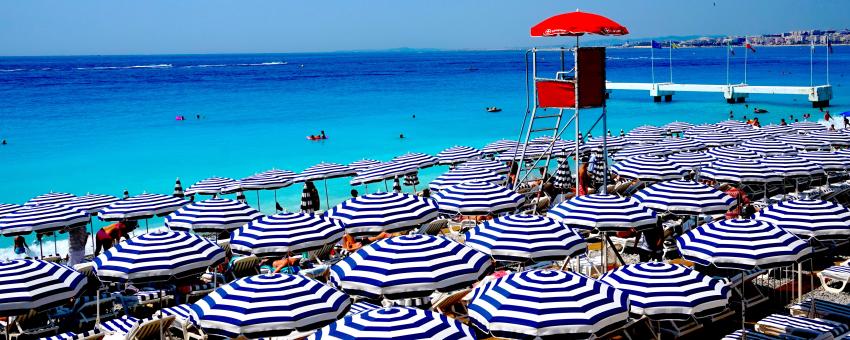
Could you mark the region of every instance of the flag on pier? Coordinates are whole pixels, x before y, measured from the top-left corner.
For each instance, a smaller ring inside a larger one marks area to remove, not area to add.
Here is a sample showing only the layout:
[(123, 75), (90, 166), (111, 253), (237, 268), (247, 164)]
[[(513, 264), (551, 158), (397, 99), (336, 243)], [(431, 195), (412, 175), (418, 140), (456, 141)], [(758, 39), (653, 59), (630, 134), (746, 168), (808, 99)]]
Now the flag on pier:
[(651, 40), (651, 48), (656, 49), (661, 49), (662, 47), (661, 43), (654, 40)]

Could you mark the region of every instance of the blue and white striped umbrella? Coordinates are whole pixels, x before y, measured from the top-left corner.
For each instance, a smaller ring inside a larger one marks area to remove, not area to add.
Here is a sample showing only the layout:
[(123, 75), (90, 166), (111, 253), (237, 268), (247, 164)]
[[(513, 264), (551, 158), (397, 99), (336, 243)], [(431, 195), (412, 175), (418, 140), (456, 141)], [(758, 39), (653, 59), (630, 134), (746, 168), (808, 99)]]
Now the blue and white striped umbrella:
[[(627, 139), (627, 137), (613, 136), (608, 136), (607, 139), (607, 150), (610, 152), (620, 150), (628, 146), (635, 144)], [(582, 149), (586, 150), (597, 151), (602, 151), (603, 147), (603, 137), (597, 137), (595, 138), (591, 138), (583, 145)]]
[(726, 132), (730, 130), (726, 127), (714, 124), (699, 124), (701, 125), (696, 125), (689, 128), (684, 132), (684, 136), (687, 137), (693, 138), (699, 135), (706, 134), (712, 134), (720, 132)]
[(29, 206), (48, 205), (65, 204), (76, 196), (72, 194), (68, 193), (63, 193), (59, 192), (55, 193), (51, 192), (51, 193), (44, 194), (34, 197), (27, 201), (24, 205)]
[(696, 140), (702, 143), (708, 147), (728, 146), (740, 144), (742, 142), (738, 138), (733, 135), (729, 134), (728, 131), (721, 133), (716, 132), (710, 133), (705, 133), (692, 137)]
[(683, 132), (690, 128), (694, 126), (693, 124), (685, 122), (676, 121), (663, 125), (663, 129), (673, 132)]
[(715, 125), (725, 127), (731, 130), (734, 129), (753, 129), (752, 125), (750, 125), (745, 122), (737, 120), (735, 120), (729, 119), (731, 120), (726, 120), (716, 123), (715, 124)]
[(663, 212), (671, 212), (675, 214), (690, 215), (724, 213), (735, 204), (735, 199), (722, 191), (698, 182), (685, 180), (675, 180), (654, 184), (637, 192), (632, 196), (639, 202), (652, 209)]
[(779, 136), (775, 137), (775, 139), (783, 142), (794, 148), (799, 151), (804, 151), (825, 150), (829, 148), (829, 144), (828, 144), (821, 140), (815, 139), (805, 135), (792, 134), (788, 135)]
[(293, 181), (294, 182), (299, 183), (309, 181), (323, 180), (344, 177), (352, 176), (356, 174), (356, 170), (345, 165), (334, 163), (327, 163), (323, 162), (312, 166), (302, 171)]
[(813, 139), (819, 140), (823, 142), (832, 146), (839, 147), (843, 147), (850, 146), (850, 135), (837, 131), (829, 130), (827, 131), (823, 131), (810, 133), (808, 136)]
[(766, 139), (755, 139), (751, 140), (747, 140), (741, 144), (741, 148), (747, 149), (752, 151), (763, 157), (776, 156), (792, 156), (797, 154), (797, 150), (784, 142), (778, 140)]
[(631, 157), (638, 156), (662, 156), (670, 154), (674, 152), (674, 151), (662, 146), (656, 145), (632, 145), (634, 146), (629, 146), (622, 149), (613, 154), (613, 158), (618, 161), (626, 159)]
[(799, 133), (803, 134), (817, 132), (822, 131), (826, 131), (827, 127), (819, 123), (807, 121), (801, 121), (799, 122), (795, 122), (790, 124), (791, 128), (792, 128)]
[(498, 140), (490, 143), (483, 147), (481, 151), (486, 154), (499, 153), (503, 151), (515, 148), (520, 144), (515, 140), (502, 140)]
[(117, 197), (109, 195), (95, 194), (88, 194), (83, 196), (75, 197), (63, 204), (65, 205), (84, 210), (89, 214), (95, 214), (101, 209), (109, 205), (110, 204), (119, 200)]
[(359, 301), (352, 304), (346, 316), (348, 316), (361, 313), (366, 312), (373, 310), (381, 309), (383, 307), (367, 302), (363, 301)]
[(485, 333), (499, 338), (516, 339), (564, 338), (573, 339), (595, 339), (626, 324), (629, 314), (629, 300), (627, 294), (607, 284), (599, 282), (581, 275), (564, 271), (535, 270), (510, 274), (493, 281), (484, 283), (472, 291), (472, 298), (468, 306), (471, 324)]
[(242, 278), (222, 286), (191, 306), (191, 321), (198, 325), (209, 335), (225, 338), (236, 338), (241, 335), (249, 338), (280, 337), (289, 335), (293, 332), (304, 333), (320, 328), (345, 315), (351, 303), (349, 296), (315, 280), (299, 275), (273, 274), (264, 274)]
[(438, 208), (435, 200), (402, 193), (373, 193), (349, 199), (335, 206), (324, 213), (325, 216), (338, 220), (343, 224), (347, 233), (355, 235), (374, 235), (383, 232), (393, 232), (413, 229), (436, 218), (438, 214)]
[(150, 282), (160, 282), (170, 280), (174, 278), (180, 279), (202, 273), (209, 267), (216, 265), (224, 260), (224, 250), (212, 241), (197, 235), (184, 232), (170, 231), (154, 231), (121, 242), (98, 256), (94, 260), (94, 269), (100, 279), (105, 281), (122, 282), (132, 281), (137, 283)]
[(690, 169), (694, 169), (704, 167), (717, 160), (717, 158), (704, 152), (679, 152), (681, 153), (672, 154), (666, 157), (671, 161), (683, 167)]
[(350, 182), (351, 185), (359, 185), (383, 181), (401, 176), (403, 176), (417, 172), (418, 168), (414, 164), (403, 162), (391, 161), (375, 165), (365, 170), (357, 172), (357, 176), (353, 178)]
[(840, 153), (825, 151), (810, 151), (798, 154), (798, 156), (821, 166), (825, 171), (843, 171), (850, 168), (850, 156)]
[(570, 149), (575, 147), (575, 143), (561, 139), (555, 139), (551, 136), (542, 136), (530, 140), (528, 145), (532, 145), (540, 147), (546, 150), (550, 150), (553, 152), (558, 152)]
[(736, 146), (725, 146), (721, 147), (717, 147), (708, 149), (706, 153), (715, 157), (719, 159), (756, 159), (760, 158), (760, 155), (753, 151), (748, 149)]
[(272, 169), (264, 172), (240, 179), (236, 184), (225, 187), (222, 191), (222, 193), (231, 193), (239, 191), (256, 190), (275, 190), (289, 186), (293, 183), (293, 179), (298, 176), (293, 171)]
[(510, 169), (505, 163), (493, 160), (480, 159), (478, 160), (472, 160), (459, 165), (457, 168), (460, 169), (477, 169), (488, 170), (492, 171), (497, 174), (507, 174)]
[(449, 171), (435, 178), (429, 185), (430, 190), (435, 191), (439, 191), (450, 186), (470, 182), (482, 182), (498, 184), (505, 182), (505, 177), (497, 174), (489, 170), (458, 168)]
[(490, 183), (478, 182), (468, 182), (448, 187), (433, 195), (439, 207), (439, 211), (445, 214), (456, 215), (454, 214), (469, 215), (497, 214), (505, 212), (513, 211), (520, 207), (526, 200), (525, 196), (518, 194), (513, 191), (501, 186)]
[(770, 124), (764, 126), (760, 128), (765, 134), (773, 136), (778, 136), (798, 133), (789, 125), (784, 125)]
[(653, 320), (687, 320), (694, 317), (701, 318), (717, 314), (726, 311), (730, 295), (730, 289), (725, 282), (681, 265), (669, 264), (657, 262), (626, 265), (605, 273), (599, 280), (612, 286), (628, 294), (632, 314), (640, 316), (646, 316)]
[(574, 183), (571, 171), (569, 165), (569, 159), (564, 159), (560, 161), (552, 182), (555, 188), (565, 189), (573, 187)]
[(698, 141), (691, 138), (679, 137), (668, 137), (661, 141), (656, 145), (670, 150), (679, 151), (698, 151), (703, 150), (707, 148), (704, 144)]
[(693, 229), (675, 239), (683, 259), (705, 266), (713, 265), (719, 268), (746, 270), (756, 268), (768, 268), (789, 265), (799, 261), (811, 253), (811, 248), (807, 243), (791, 233), (764, 221), (745, 219), (730, 219), (709, 223)]
[(20, 260), (0, 261), (0, 316), (15, 316), (24, 314), (33, 309), (38, 310), (43, 310), (48, 308), (66, 304), (69, 300), (74, 299), (86, 285), (87, 281), (86, 276), (64, 265), (37, 260)]
[(764, 183), (782, 181), (782, 176), (768, 168), (758, 160), (748, 159), (720, 159), (701, 169), (701, 175), (706, 178), (719, 182), (742, 183)]
[(438, 160), (436, 157), (429, 155), (421, 153), (406, 153), (406, 154), (399, 156), (393, 158), (392, 161), (403, 163), (407, 163), (415, 166), (418, 168), (426, 168), (437, 164)]
[(16, 210), (23, 208), (23, 206), (15, 204), (8, 204), (0, 203), (0, 217), (1, 217), (6, 214), (10, 213)]
[(652, 131), (633, 131), (626, 134), (625, 139), (633, 143), (642, 143), (653, 144), (659, 142), (665, 138), (665, 134), (663, 131), (660, 133)]
[(586, 252), (586, 246), (584, 238), (562, 223), (551, 218), (538, 215), (509, 215), (485, 222), (468, 231), (465, 236), (465, 245), (492, 256), (496, 261), (525, 262), (530, 260), (537, 262), (550, 260), (559, 261)]
[(452, 165), (465, 162), (470, 160), (479, 159), (482, 157), (482, 152), (475, 148), (467, 146), (453, 146), (440, 152), (436, 155), (439, 164), (448, 165)]
[(42, 233), (60, 230), (70, 227), (88, 223), (90, 219), (89, 214), (84, 210), (68, 206), (60, 205), (40, 205), (36, 206), (26, 206), (0, 217), (0, 234), (7, 236), (25, 235), (33, 232)]
[(544, 158), (551, 153), (544, 146), (530, 144), (526, 147), (521, 146), (507, 150), (499, 154), (496, 158), (497, 161), (506, 162), (504, 161), (523, 160), (536, 160), (534, 159)]
[(653, 156), (634, 156), (623, 160), (614, 165), (611, 169), (611, 171), (622, 177), (644, 181), (659, 181), (680, 179), (691, 170), (681, 166), (663, 157)]
[(230, 239), (230, 246), (233, 252), (243, 254), (252, 254), (260, 256), (286, 256), (300, 252), (314, 250), (339, 241), (344, 235), (344, 228), (332, 219), (319, 215), (299, 213), (282, 213), (274, 215), (265, 216), (244, 225), (233, 232)]
[(591, 194), (573, 198), (559, 204), (547, 212), (547, 216), (561, 221), (572, 228), (576, 228), (589, 230), (595, 228), (603, 232), (621, 231), (631, 228), (642, 230), (654, 226), (657, 221), (657, 214), (632, 197), (621, 197), (613, 195)]
[(728, 133), (734, 136), (742, 141), (746, 141), (754, 139), (762, 139), (770, 136), (765, 133), (759, 129), (755, 129), (748, 127), (749, 128), (737, 129), (731, 129)]
[(350, 294), (375, 299), (381, 298), (396, 299), (428, 296), (435, 291), (448, 292), (468, 287), (490, 273), (492, 268), (490, 257), (483, 253), (444, 237), (418, 234), (400, 236), (381, 240), (365, 246), (331, 267), (329, 283)]
[(98, 216), (101, 220), (108, 221), (137, 220), (150, 218), (154, 216), (159, 216), (167, 214), (177, 210), (189, 202), (181, 198), (159, 194), (140, 194), (126, 199), (114, 202), (98, 211)]
[(475, 336), (470, 328), (456, 319), (450, 318), (442, 314), (417, 308), (397, 307), (381, 308), (349, 315), (319, 330), (307, 339), (312, 340), (332, 339), (337, 340), (366, 339), (374, 340), (387, 339), (430, 339), (453, 340), (474, 340)]
[[(177, 178), (175, 182), (174, 189), (172, 195), (174, 197), (182, 198), (186, 196), (185, 195), (181, 182), (179, 178)], [(125, 199), (129, 197), (124, 197), (124, 199)]]
[(365, 170), (371, 167), (383, 163), (381, 162), (376, 160), (368, 159), (362, 159), (348, 164), (348, 166), (358, 172), (364, 171)]
[(644, 125), (637, 127), (630, 130), (630, 133), (650, 133), (654, 134), (661, 135), (665, 134), (666, 130), (663, 128), (650, 125)]
[(783, 201), (767, 206), (755, 214), (754, 219), (768, 222), (796, 235), (807, 238), (828, 239), (840, 238), (845, 239), (850, 235), (850, 209), (834, 202), (812, 199), (800, 199), (802, 200)]
[(784, 177), (813, 176), (822, 176), (826, 174), (823, 167), (813, 162), (797, 156), (776, 156), (772, 157), (765, 157), (759, 161), (770, 170)]
[(188, 232), (188, 231), (203, 232), (217, 232), (234, 229), (263, 216), (259, 211), (242, 202), (235, 200), (220, 198), (213, 198), (194, 202), (186, 205), (166, 216), (164, 225), (172, 230)]
[(198, 181), (185, 190), (184, 195), (218, 195), (222, 193), (225, 188), (238, 185), (239, 183), (235, 180), (231, 178), (219, 177), (211, 177)]

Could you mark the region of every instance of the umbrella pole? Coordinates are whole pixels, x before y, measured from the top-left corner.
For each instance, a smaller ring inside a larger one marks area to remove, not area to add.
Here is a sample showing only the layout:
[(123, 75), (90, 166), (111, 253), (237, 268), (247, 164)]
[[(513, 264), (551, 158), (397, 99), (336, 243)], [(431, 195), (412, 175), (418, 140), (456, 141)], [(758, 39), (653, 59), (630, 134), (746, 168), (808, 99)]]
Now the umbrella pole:
[(746, 338), (745, 320), (747, 300), (745, 294), (746, 273), (743, 269), (741, 272), (742, 277), (741, 288), (741, 296), (742, 300), (741, 313), (742, 317), (741, 321), (742, 331), (742, 335)]
[(40, 252), (40, 256), (42, 260), (44, 258), (43, 253), (43, 245), (42, 238), (38, 237), (39, 234), (37, 234), (37, 239), (39, 243)]
[(277, 207), (278, 203), (277, 196), (277, 189), (276, 189), (272, 192), (274, 192), (275, 210), (276, 213), (277, 211)]
[(145, 219), (146, 231), (146, 233), (149, 232), (149, 227), (148, 223), (149, 219)]
[(97, 254), (95, 254), (96, 248), (96, 244), (94, 228), (93, 223), (93, 217), (92, 219), (90, 215), (90, 225), (92, 245), (93, 252), (93, 256)]
[[(329, 200), (328, 191), (327, 178), (323, 180), (325, 189), (326, 207), (326, 210), (329, 209)], [(317, 208), (319, 208), (318, 206)]]
[(256, 190), (257, 202), (257, 210), (260, 211), (261, 211), (260, 200), (259, 190)]
[(54, 244), (54, 255), (58, 256), (57, 243), (57, 238), (56, 234), (59, 232), (55, 231), (53, 232)]

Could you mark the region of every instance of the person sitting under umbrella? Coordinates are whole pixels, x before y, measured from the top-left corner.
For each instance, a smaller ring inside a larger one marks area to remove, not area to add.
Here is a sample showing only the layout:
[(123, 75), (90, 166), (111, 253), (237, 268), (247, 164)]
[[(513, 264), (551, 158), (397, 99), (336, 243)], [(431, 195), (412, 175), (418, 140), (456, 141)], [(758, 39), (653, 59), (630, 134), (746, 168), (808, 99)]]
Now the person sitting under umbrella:
[(110, 249), (116, 242), (120, 242), (121, 238), (129, 239), (129, 233), (133, 231), (138, 225), (138, 221), (121, 221), (104, 227), (98, 230), (96, 234), (96, 244), (95, 257), (99, 254), (101, 250), (105, 251)]

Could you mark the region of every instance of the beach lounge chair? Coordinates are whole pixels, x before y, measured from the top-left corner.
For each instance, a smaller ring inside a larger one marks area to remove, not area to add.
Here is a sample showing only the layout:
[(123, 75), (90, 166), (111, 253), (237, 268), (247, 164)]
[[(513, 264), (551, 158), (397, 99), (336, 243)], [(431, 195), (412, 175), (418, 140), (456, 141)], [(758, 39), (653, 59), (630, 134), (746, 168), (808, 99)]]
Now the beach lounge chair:
[(78, 327), (82, 329), (86, 325), (95, 323), (99, 314), (100, 320), (108, 320), (117, 317), (116, 298), (118, 297), (114, 294), (102, 293), (98, 300), (96, 296), (84, 296), (80, 297), (72, 313), (77, 315)]
[(50, 334), (55, 334), (59, 328), (58, 326), (50, 322), (45, 313), (41, 313), (31, 310), (27, 313), (16, 317), (10, 320), (6, 327), (7, 338), (10, 340), (21, 338), (27, 339), (38, 338)]
[(228, 273), (234, 281), (239, 278), (260, 274), (258, 267), (260, 263), (260, 259), (256, 255), (251, 255), (236, 260), (232, 265), (228, 272)]
[(850, 266), (845, 265), (831, 266), (816, 274), (825, 290), (836, 294), (843, 292), (850, 280)]
[(315, 261), (320, 264), (324, 261), (329, 260), (332, 252), (336, 245), (333, 243), (327, 243), (323, 247), (310, 252), (309, 253), (309, 258)]
[(348, 316), (377, 309), (381, 309), (383, 307), (367, 302), (363, 301), (359, 301), (352, 304), (346, 316)]
[(67, 332), (56, 335), (51, 337), (41, 338), (41, 340), (98, 340), (103, 339), (106, 334), (101, 331), (96, 329), (81, 333)]
[(449, 220), (447, 219), (438, 219), (431, 222), (420, 227), (416, 234), (429, 235), (436, 235), (440, 234), (443, 229), (448, 228), (448, 224)]
[(162, 314), (166, 316), (173, 316), (174, 320), (171, 325), (171, 329), (181, 336), (182, 339), (187, 340), (201, 340), (206, 339), (206, 336), (201, 329), (190, 320), (191, 309), (190, 304), (182, 304), (172, 307), (166, 308), (161, 310)]
[[(767, 271), (760, 269), (752, 269), (736, 275), (728, 279), (730, 283), (729, 286), (738, 297), (732, 299), (735, 301), (740, 301), (741, 291), (741, 284), (748, 284), (745, 289), (747, 305), (747, 309), (758, 305), (768, 300), (768, 298), (761, 289), (750, 283), (757, 277), (767, 273)], [(712, 317), (712, 321), (719, 320), (715, 317)]]
[(121, 335), (127, 340), (135, 340), (160, 339), (160, 331), (163, 330), (167, 336), (167, 331), (175, 320), (175, 316), (167, 316), (160, 318), (152, 318), (141, 320), (132, 317), (126, 316), (121, 318), (109, 321), (104, 323), (99, 326), (102, 331), (111, 335)]
[(466, 295), (470, 293), (472, 289), (466, 289), (446, 294), (444, 293), (434, 299), (431, 309), (434, 311), (462, 321), (467, 318), (466, 307), (463, 305), (462, 300)]
[(755, 330), (768, 335), (780, 336), (791, 335), (813, 340), (830, 340), (840, 338), (850, 330), (847, 325), (834, 321), (819, 319), (812, 319), (800, 317), (778, 314), (773, 314), (755, 323)]
[(55, 263), (59, 263), (62, 261), (62, 257), (61, 257), (57, 255), (47, 255), (49, 256), (45, 256), (40, 260), (47, 262)]
[(132, 311), (144, 307), (152, 308), (168, 304), (169, 302), (174, 300), (173, 290), (142, 290), (130, 295), (116, 295), (120, 298), (120, 302), (125, 311)]
[(850, 324), (850, 306), (827, 301), (818, 299), (814, 299), (814, 311), (812, 311), (812, 299), (807, 299), (802, 302), (792, 305), (789, 309), (790, 314), (794, 316), (825, 319), (839, 322), (845, 324)]
[(750, 330), (743, 331), (739, 329), (732, 333), (722, 338), (722, 340), (744, 340), (744, 334), (746, 334), (746, 339), (749, 340), (804, 340), (806, 339), (794, 336), (775, 337), (777, 336), (768, 335)]

